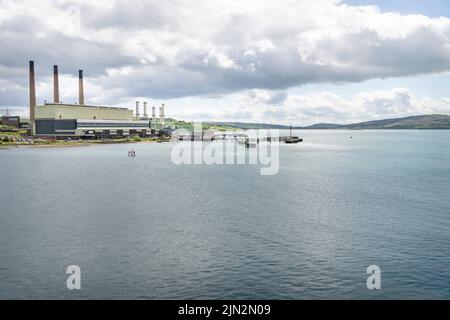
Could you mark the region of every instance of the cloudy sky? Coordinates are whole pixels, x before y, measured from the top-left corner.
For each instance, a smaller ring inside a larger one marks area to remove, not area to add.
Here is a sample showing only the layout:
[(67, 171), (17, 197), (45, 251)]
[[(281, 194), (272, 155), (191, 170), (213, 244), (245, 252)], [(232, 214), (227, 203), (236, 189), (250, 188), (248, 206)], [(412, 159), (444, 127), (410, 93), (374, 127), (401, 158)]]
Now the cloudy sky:
[(0, 0), (0, 113), (5, 112), (25, 114), (28, 101), (28, 61), (32, 58), (36, 62), (38, 103), (52, 99), (52, 65), (59, 64), (61, 98), (63, 102), (72, 103), (77, 100), (77, 69), (84, 69), (86, 103), (133, 107), (136, 100), (147, 101), (153, 106), (165, 102), (168, 116), (188, 120), (205, 120), (263, 122), (304, 125), (320, 122), (349, 122), (428, 113), (450, 113), (450, 7), (447, 0), (219, 0), (198, 1), (190, 0), (143, 1), (107, 0), (103, 1), (27, 0)]

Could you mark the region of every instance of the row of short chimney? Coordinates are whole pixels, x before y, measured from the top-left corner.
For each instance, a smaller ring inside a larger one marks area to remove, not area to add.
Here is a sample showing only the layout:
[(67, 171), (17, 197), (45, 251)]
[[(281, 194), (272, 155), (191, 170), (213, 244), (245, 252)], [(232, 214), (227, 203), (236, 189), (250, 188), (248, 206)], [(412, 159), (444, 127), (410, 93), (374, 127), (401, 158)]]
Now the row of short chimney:
[[(159, 109), (159, 116), (161, 120), (164, 120), (165, 117), (165, 113), (164, 108), (165, 110), (165, 106), (163, 103), (162, 105)], [(148, 119), (147, 104), (148, 106), (147, 102), (144, 101), (143, 104), (143, 119)], [(137, 119), (141, 118), (140, 115), (140, 102), (138, 101), (136, 101), (136, 106), (135, 115)], [(156, 117), (156, 108), (154, 105), (152, 108), (152, 119), (155, 119)]]

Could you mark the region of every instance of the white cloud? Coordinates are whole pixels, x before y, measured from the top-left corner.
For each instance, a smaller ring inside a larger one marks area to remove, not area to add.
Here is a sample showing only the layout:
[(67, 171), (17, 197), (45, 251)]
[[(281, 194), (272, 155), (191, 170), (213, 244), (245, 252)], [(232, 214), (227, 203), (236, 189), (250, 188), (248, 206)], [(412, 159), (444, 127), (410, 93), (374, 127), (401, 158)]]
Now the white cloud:
[(300, 125), (311, 125), (317, 123), (352, 123), (371, 120), (400, 117), (422, 114), (445, 113), (450, 113), (450, 98), (444, 98), (440, 101), (427, 97), (415, 97), (407, 88), (393, 88), (393, 90), (364, 92), (345, 99), (335, 93), (327, 92), (318, 92), (301, 95), (297, 94), (287, 94), (281, 103), (275, 105), (268, 102), (268, 97), (279, 94), (279, 92), (257, 91), (253, 90), (231, 95), (231, 100), (221, 104), (215, 108), (210, 108), (211, 104), (217, 104), (213, 101), (195, 102), (186, 99), (176, 99), (169, 101), (170, 108), (169, 115), (176, 117), (183, 117), (191, 120), (202, 121), (242, 121), (276, 123)]
[(371, 120), (400, 117), (422, 114), (443, 113), (450, 113), (450, 107), (437, 100), (427, 97), (420, 98), (415, 96), (406, 88), (396, 88), (386, 91), (380, 91), (364, 92), (356, 95), (348, 99), (344, 99), (338, 95), (327, 92), (323, 92), (304, 95), (297, 95), (289, 96), (284, 105), (287, 110), (287, 118), (282, 121), (294, 121), (295, 123), (308, 124), (328, 122), (350, 123)]

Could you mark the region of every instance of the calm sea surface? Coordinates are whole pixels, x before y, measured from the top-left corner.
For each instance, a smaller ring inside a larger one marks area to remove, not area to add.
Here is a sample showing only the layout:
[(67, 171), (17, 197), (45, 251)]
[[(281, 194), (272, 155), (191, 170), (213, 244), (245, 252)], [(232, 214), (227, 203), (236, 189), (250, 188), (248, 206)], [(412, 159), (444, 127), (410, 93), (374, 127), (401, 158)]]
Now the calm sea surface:
[[(241, 165), (173, 165), (170, 156), (173, 144), (135, 144), (136, 159), (126, 157), (131, 145), (107, 145), (71, 148), (14, 148), (0, 151), (0, 298), (65, 298), (219, 299), (390, 298), (450, 298), (450, 131), (298, 131), (306, 142), (296, 145), (282, 145), (280, 151), (280, 170), (276, 176), (260, 176), (259, 166)], [(66, 289), (66, 267), (77, 264), (81, 269), (81, 291)], [(381, 290), (369, 291), (366, 286), (368, 265), (378, 265), (382, 271)]]

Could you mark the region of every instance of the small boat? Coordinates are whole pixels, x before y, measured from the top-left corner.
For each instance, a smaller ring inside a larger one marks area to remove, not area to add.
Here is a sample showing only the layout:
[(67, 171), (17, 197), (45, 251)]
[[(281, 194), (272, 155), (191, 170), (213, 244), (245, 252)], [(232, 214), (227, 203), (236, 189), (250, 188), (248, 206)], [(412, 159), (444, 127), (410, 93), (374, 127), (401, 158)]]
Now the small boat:
[(292, 136), (292, 126), (290, 126), (290, 133), (289, 137), (288, 137), (284, 140), (286, 144), (295, 144), (301, 142), (303, 142), (303, 139), (302, 139), (297, 136)]
[(288, 144), (295, 144), (301, 142), (303, 142), (303, 139), (300, 138), (295, 136), (291, 136), (291, 137), (286, 138), (285, 143)]

